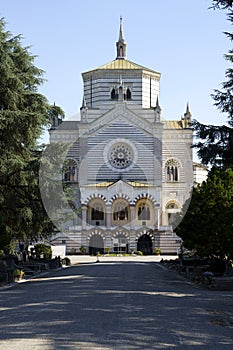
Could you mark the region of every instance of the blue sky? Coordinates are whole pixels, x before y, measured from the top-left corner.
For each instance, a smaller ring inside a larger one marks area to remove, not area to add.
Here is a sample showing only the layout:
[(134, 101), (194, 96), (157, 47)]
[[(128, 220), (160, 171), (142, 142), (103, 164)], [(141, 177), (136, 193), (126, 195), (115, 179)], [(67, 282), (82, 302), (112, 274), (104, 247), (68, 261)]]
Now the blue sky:
[(226, 15), (223, 11), (207, 9), (211, 6), (211, 0), (146, 0), (142, 1), (128, 0), (107, 1), (103, 0), (1, 0), (0, 7), (0, 17), (5, 17), (7, 28), (13, 35), (23, 34), (23, 46), (31, 45), (30, 52), (38, 56), (34, 63), (46, 72), (44, 76), (47, 80), (40, 90), (52, 104), (54, 100), (65, 111), (67, 119), (79, 112), (83, 94), (81, 73), (113, 60), (116, 56), (115, 44), (118, 38), (119, 28), (119, 17), (123, 17), (124, 36), (127, 43), (127, 59), (157, 71), (161, 72), (160, 101), (164, 119), (177, 119), (185, 112), (187, 100), (194, 118), (204, 123), (211, 124), (220, 124), (224, 122), (224, 116), (217, 111), (210, 96), (214, 88), (220, 88), (220, 84), (225, 78), (225, 70), (228, 64), (224, 59), (224, 55), (230, 47), (230, 42), (222, 32), (230, 29), (230, 25), (226, 19)]

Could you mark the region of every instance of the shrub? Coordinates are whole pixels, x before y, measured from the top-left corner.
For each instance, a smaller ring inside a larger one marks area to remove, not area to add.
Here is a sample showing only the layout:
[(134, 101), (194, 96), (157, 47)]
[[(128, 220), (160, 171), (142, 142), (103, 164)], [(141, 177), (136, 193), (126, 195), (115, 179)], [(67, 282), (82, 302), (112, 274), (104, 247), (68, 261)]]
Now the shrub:
[(52, 251), (51, 247), (45, 244), (36, 244), (35, 247), (35, 252), (37, 257), (40, 257), (42, 255), (47, 259), (51, 259), (52, 255)]
[(80, 247), (80, 251), (82, 254), (86, 254), (86, 248), (83, 246)]
[(137, 251), (137, 254), (141, 256), (143, 255), (143, 252), (141, 251)]
[(163, 251), (159, 248), (155, 248), (154, 251), (156, 255), (160, 255), (162, 252)]

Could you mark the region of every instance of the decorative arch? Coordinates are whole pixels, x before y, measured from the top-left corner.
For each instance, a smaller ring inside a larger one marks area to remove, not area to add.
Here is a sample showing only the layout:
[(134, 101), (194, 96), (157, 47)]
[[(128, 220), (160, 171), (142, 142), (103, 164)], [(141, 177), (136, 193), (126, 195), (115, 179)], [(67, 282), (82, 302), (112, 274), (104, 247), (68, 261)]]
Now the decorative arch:
[(157, 203), (156, 199), (150, 194), (148, 193), (142, 193), (140, 194), (136, 197), (135, 198), (132, 203), (132, 204), (136, 205), (137, 201), (139, 201), (141, 199), (146, 199), (150, 200), (153, 204), (154, 205), (158, 204)]
[(153, 237), (152, 233), (149, 232), (145, 230), (144, 230), (140, 232), (139, 232), (136, 237), (137, 237), (137, 250), (142, 252), (145, 255), (151, 255), (153, 251)]
[(97, 255), (97, 253), (99, 253), (103, 254), (104, 252), (104, 244), (105, 238), (103, 233), (99, 231), (95, 230), (96, 231), (93, 231), (87, 236), (89, 249), (89, 254), (92, 255)]
[(123, 194), (116, 193), (118, 194), (113, 195), (109, 201), (110, 204), (113, 204), (114, 201), (118, 199), (123, 199), (127, 201), (129, 204), (131, 201), (131, 200), (129, 196), (125, 194), (121, 193)]
[(106, 206), (108, 201), (107, 198), (105, 196), (99, 193), (95, 193), (93, 194), (92, 194), (85, 199), (82, 204), (87, 206), (90, 201), (94, 199), (102, 199), (104, 202)]
[(180, 203), (178, 201), (174, 200), (171, 200), (167, 201), (167, 202), (165, 206), (166, 209), (180, 209), (181, 207)]
[(181, 166), (180, 162), (176, 159), (175, 158), (171, 158), (167, 160), (165, 164), (165, 172), (166, 182), (178, 182), (180, 177), (180, 170)]
[(96, 230), (92, 230), (87, 236), (87, 241), (88, 241), (90, 240), (92, 236), (97, 235), (101, 236), (105, 241), (105, 236), (104, 232), (103, 232), (99, 230), (95, 229)]
[(145, 229), (140, 231), (136, 234), (136, 239), (138, 239), (142, 236), (144, 235), (148, 235), (153, 241), (154, 238), (153, 233)]
[(124, 230), (125, 231), (119, 230), (118, 230), (114, 232), (112, 236), (114, 238), (116, 238), (122, 236), (126, 237), (128, 240), (130, 237), (130, 236), (129, 232), (128, 232)]
[(126, 231), (118, 230), (114, 232), (113, 236), (112, 234), (113, 251), (116, 253), (128, 253), (129, 251), (129, 244), (130, 236), (128, 232)]

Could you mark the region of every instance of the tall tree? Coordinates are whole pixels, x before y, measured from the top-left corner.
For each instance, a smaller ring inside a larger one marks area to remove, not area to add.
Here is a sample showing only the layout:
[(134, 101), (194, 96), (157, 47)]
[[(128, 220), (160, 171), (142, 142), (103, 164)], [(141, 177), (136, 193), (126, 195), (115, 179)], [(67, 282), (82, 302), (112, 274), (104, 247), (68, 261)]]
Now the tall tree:
[[(224, 168), (233, 167), (233, 68), (229, 67), (226, 71), (226, 81), (222, 83), (222, 90), (215, 90), (212, 96), (215, 102), (214, 103), (219, 110), (221, 112), (227, 115), (228, 121), (228, 125), (214, 126), (216, 125), (204, 125), (196, 121), (193, 122), (193, 126), (196, 131), (197, 137), (202, 140), (194, 146), (199, 149), (196, 151), (204, 164), (209, 164)], [(213, 9), (228, 9), (227, 18), (233, 26), (233, 0), (213, 0)], [(226, 60), (233, 64), (233, 49), (229, 49), (229, 53), (225, 55)], [(225, 32), (225, 33), (232, 43), (233, 40), (233, 33)]]
[(5, 20), (1, 18), (0, 23), (0, 138), (1, 142), (0, 147), (0, 213), (8, 230), (14, 238), (28, 239), (43, 235), (51, 231), (53, 225), (50, 222), (43, 207), (40, 197), (39, 186), (39, 162), (41, 155), (42, 149), (38, 148), (38, 140), (44, 128), (49, 126), (53, 115), (59, 113), (64, 116), (63, 110), (56, 106), (50, 106), (45, 96), (39, 93), (38, 90), (43, 81), (43, 71), (34, 65), (35, 56), (31, 55), (28, 47), (23, 47), (21, 41), (21, 35), (14, 36), (6, 30)]
[[(179, 226), (177, 227), (176, 232), (183, 240), (184, 247), (194, 251), (201, 256), (210, 257), (226, 258), (233, 261), (233, 225), (232, 221), (233, 203), (233, 170), (212, 169), (206, 182), (197, 188), (194, 188), (192, 198), (187, 212)], [(184, 215), (186, 211), (184, 205), (183, 211), (178, 215), (180, 216)]]

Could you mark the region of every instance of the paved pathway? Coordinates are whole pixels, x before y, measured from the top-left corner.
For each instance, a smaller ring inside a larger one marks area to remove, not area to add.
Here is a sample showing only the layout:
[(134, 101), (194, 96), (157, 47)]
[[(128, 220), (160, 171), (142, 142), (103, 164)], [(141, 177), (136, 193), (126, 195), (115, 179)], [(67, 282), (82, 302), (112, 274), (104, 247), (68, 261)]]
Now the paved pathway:
[(10, 289), (0, 291), (0, 350), (111, 350), (168, 349), (187, 350), (194, 349), (198, 350), (233, 349), (233, 322), (232, 318), (233, 302), (233, 292), (217, 292), (200, 289), (186, 281), (172, 272), (164, 269), (157, 263), (151, 262), (114, 262), (86, 263), (51, 273), (46, 276), (36, 278), (25, 283), (18, 284)]

